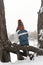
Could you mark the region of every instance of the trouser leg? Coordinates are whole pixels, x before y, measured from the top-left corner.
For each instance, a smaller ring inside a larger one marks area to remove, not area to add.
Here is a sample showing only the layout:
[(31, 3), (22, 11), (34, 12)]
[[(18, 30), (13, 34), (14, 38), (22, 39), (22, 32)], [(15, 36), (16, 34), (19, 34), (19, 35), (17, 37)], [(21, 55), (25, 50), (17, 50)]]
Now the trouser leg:
[(22, 55), (21, 55), (19, 51), (18, 50), (17, 55), (18, 60), (23, 60), (24, 59)]

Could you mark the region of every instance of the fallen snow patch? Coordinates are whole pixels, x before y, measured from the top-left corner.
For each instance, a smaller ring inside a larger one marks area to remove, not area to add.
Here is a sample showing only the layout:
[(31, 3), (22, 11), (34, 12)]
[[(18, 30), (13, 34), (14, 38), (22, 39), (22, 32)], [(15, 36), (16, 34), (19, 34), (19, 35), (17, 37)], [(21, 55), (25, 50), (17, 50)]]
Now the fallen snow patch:
[(16, 61), (14, 65), (43, 65), (43, 56), (37, 56), (39, 57), (35, 57), (34, 60), (30, 61), (32, 60), (27, 59), (20, 61)]
[(35, 57), (34, 60), (30, 61), (32, 60), (29, 60), (29, 58), (26, 58), (25, 60), (19, 61), (21, 60), (14, 62), (16, 63), (10, 63), (12, 62), (6, 63), (1, 63), (0, 61), (0, 65), (43, 65), (43, 56), (37, 56), (39, 57)]

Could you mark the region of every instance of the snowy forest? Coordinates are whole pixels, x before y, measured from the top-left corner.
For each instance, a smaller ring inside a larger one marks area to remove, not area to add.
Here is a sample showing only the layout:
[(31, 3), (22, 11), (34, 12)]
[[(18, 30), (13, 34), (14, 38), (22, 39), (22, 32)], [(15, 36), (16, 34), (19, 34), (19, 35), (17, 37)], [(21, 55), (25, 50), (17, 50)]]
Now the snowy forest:
[[(26, 13), (30, 10), (27, 11), (25, 8), (29, 9), (28, 8), (27, 6), (29, 5), (25, 6), (27, 5), (24, 6), (23, 7), (24, 10), (26, 10), (24, 14), (23, 10), (22, 12), (24, 15), (24, 16), (20, 14), (17, 15), (20, 17), (15, 18), (16, 16), (14, 18), (17, 19), (17, 26), (16, 28), (16, 24), (14, 21), (15, 26), (14, 27), (14, 28), (13, 28), (12, 27), (13, 25), (13, 21), (12, 19), (12, 24), (10, 20), (8, 21), (9, 18), (7, 18), (7, 11), (8, 13), (7, 5), (8, 1), (6, 0), (7, 1), (3, 0), (0, 0), (0, 64), (3, 65), (10, 65), (8, 64), (13, 65), (25, 65), (23, 64), (28, 65), (28, 64), (31, 65), (29, 64), (34, 65), (34, 64), (37, 65), (35, 64), (40, 65), (42, 64), (43, 65), (43, 0), (39, 1), (42, 2), (38, 4), (40, 4), (40, 8), (39, 8), (38, 12), (37, 16), (38, 14), (37, 19), (37, 20), (33, 17), (35, 21), (36, 20), (37, 21), (37, 26), (35, 29), (35, 26), (36, 24), (33, 24), (34, 22), (31, 23), (34, 25), (33, 27), (34, 27), (33, 29), (31, 25), (30, 26), (27, 24), (29, 24), (28, 21), (28, 17), (29, 13)], [(21, 12), (20, 8), (23, 8), (21, 7), (19, 8), (20, 4), (19, 2), (18, 6), (19, 4), (18, 9), (18, 11), (20, 10), (20, 12), (19, 11), (18, 13), (21, 13)], [(21, 1), (22, 4), (23, 3), (22, 5), (24, 5), (24, 3), (24, 1)], [(14, 10), (16, 11), (14, 8), (13, 12), (12, 12), (13, 14)], [(9, 15), (12, 15), (10, 13), (9, 11)], [(8, 28), (8, 23), (10, 25)], [(14, 63), (11, 62), (14, 60)], [(25, 3), (27, 2), (28, 3), (26, 0)], [(14, 4), (16, 5), (15, 2)], [(17, 13), (15, 13), (15, 14), (16, 15)], [(11, 30), (12, 28), (13, 29), (13, 30)], [(25, 22), (23, 22), (24, 20)], [(24, 23), (28, 23), (26, 24)], [(28, 29), (28, 25), (29, 27)], [(14, 29), (15, 28), (15, 31), (14, 30)], [(13, 56), (14, 54), (14, 58)], [(16, 62), (15, 60), (16, 58)], [(15, 7), (16, 9), (16, 6)], [(27, 28), (26, 26), (27, 25)], [(36, 29), (37, 28), (37, 31)]]

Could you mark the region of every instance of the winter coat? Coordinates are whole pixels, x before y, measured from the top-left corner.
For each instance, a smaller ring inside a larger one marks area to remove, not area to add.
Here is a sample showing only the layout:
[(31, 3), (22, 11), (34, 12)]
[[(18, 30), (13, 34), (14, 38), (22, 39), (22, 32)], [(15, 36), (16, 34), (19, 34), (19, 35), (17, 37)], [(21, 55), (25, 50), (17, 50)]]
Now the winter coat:
[(29, 35), (28, 37), (28, 32), (25, 30), (19, 30), (18, 35), (20, 44), (23, 45), (29, 45), (29, 40), (28, 39)]

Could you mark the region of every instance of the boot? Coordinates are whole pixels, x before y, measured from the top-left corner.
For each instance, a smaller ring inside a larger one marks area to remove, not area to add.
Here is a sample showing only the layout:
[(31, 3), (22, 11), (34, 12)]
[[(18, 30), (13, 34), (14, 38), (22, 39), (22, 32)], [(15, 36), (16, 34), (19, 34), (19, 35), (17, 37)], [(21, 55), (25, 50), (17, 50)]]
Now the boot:
[(18, 60), (24, 60), (24, 57), (21, 55), (19, 54), (21, 53), (17, 53), (17, 56)]

